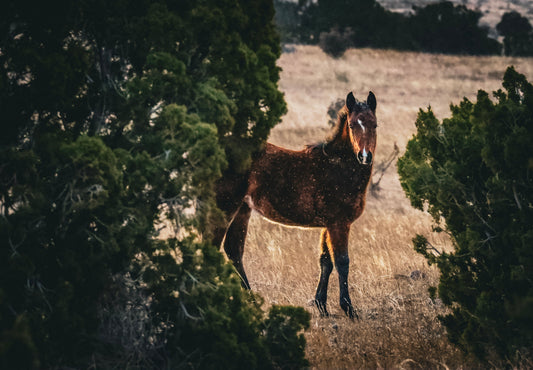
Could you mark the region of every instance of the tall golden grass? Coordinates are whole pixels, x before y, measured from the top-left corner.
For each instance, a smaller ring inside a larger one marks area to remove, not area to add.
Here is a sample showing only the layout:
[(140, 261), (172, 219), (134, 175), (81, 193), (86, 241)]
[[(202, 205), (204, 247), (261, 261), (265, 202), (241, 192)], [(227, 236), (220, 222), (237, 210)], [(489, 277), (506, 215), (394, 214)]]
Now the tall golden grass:
[[(328, 303), (331, 316), (323, 319), (309, 302), (314, 296), (319, 271), (318, 260), (319, 230), (290, 228), (268, 222), (257, 215), (252, 215), (244, 257), (244, 264), (253, 290), (259, 292), (269, 304), (289, 304), (307, 307), (312, 315), (311, 329), (306, 333), (308, 358), (312, 368), (326, 369), (337, 368), (467, 368), (476, 365), (448, 343), (444, 330), (436, 316), (446, 312), (440, 301), (430, 301), (427, 289), (438, 283), (438, 271), (413, 251), (411, 240), (417, 233), (427, 235), (434, 246), (443, 249), (451, 248), (451, 241), (443, 235), (432, 233), (431, 220), (427, 214), (412, 209), (401, 188), (395, 167), (391, 167), (381, 181), (379, 193), (368, 195), (365, 214), (352, 225), (349, 248), (351, 257), (349, 281), (352, 300), (361, 317), (360, 321), (352, 321), (344, 316), (339, 306), (338, 285), (335, 272), (330, 282)], [(375, 159), (377, 164), (391, 153), (395, 144), (403, 151), (408, 140), (415, 131), (414, 123), (419, 109), (430, 106), (441, 120), (449, 115), (449, 103), (460, 103), (464, 96), (474, 101), (478, 88), (489, 92), (499, 89), (505, 69), (511, 64), (531, 81), (533, 74), (533, 58), (451, 56), (368, 49), (349, 50), (342, 59), (332, 60), (316, 46), (294, 46), (294, 51), (280, 56), (279, 65), (282, 69), (280, 87), (288, 104), (288, 113), (272, 132), (270, 139), (272, 143), (294, 149), (323, 139), (327, 133), (327, 108), (333, 100), (344, 97), (351, 89), (359, 99), (365, 99), (370, 89), (377, 95), (378, 147)]]

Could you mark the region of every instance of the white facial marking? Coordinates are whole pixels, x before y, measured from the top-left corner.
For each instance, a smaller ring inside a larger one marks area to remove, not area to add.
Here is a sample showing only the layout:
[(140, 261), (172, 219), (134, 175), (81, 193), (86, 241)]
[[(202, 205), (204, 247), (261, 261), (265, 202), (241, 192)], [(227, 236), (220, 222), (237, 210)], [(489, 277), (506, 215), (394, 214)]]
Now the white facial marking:
[(365, 131), (365, 127), (363, 125), (361, 120), (359, 119), (358, 118), (357, 122), (361, 127), (363, 131), (364, 133)]
[(250, 195), (246, 195), (244, 198), (244, 202), (247, 203), (250, 208), (253, 209), (255, 208), (252, 198)]

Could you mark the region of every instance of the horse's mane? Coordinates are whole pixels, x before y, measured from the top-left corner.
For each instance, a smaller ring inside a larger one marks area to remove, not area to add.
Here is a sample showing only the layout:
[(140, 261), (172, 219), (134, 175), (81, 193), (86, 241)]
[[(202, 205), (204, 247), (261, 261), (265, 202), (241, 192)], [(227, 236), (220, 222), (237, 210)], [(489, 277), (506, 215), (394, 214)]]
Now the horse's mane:
[[(320, 150), (324, 152), (324, 153), (328, 152), (332, 149), (342, 149), (337, 147), (340, 145), (345, 146), (341, 138), (342, 136), (346, 121), (348, 117), (349, 111), (346, 105), (337, 112), (337, 120), (335, 124), (325, 141), (320, 142), (312, 144), (305, 145), (307, 151), (311, 151)], [(366, 102), (361, 102), (356, 100), (357, 110), (362, 111), (370, 109), (370, 108)]]
[(348, 117), (349, 111), (346, 105), (345, 105), (341, 108), (337, 114), (337, 120), (335, 125), (327, 138), (325, 142), (329, 144), (333, 142), (342, 135), (345, 124)]
[(336, 143), (342, 134), (349, 112), (346, 105), (338, 111), (336, 123), (325, 140), (317, 143), (311, 144), (306, 144), (306, 150), (309, 151), (321, 150), (324, 151), (329, 147), (330, 147)]

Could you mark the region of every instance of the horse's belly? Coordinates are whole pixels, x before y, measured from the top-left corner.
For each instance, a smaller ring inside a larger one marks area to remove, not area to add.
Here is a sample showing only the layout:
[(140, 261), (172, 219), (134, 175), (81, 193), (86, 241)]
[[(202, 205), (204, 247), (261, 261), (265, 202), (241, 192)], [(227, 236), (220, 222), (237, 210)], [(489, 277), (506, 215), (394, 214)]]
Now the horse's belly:
[(292, 208), (293, 212), (289, 211), (286, 207), (277, 207), (267, 199), (246, 195), (244, 199), (248, 206), (269, 220), (278, 223), (290, 226), (309, 227), (322, 227), (326, 226), (327, 222), (316, 214), (315, 210), (309, 207), (309, 203), (304, 207)]
[(249, 207), (271, 221), (289, 226), (310, 227), (326, 227), (330, 225), (342, 223), (351, 223), (357, 219), (363, 213), (365, 202), (363, 197), (350, 204), (340, 201), (333, 204), (326, 204), (320, 199), (314, 199), (314, 200), (293, 208), (285, 207), (277, 207), (267, 199), (247, 195), (244, 199)]

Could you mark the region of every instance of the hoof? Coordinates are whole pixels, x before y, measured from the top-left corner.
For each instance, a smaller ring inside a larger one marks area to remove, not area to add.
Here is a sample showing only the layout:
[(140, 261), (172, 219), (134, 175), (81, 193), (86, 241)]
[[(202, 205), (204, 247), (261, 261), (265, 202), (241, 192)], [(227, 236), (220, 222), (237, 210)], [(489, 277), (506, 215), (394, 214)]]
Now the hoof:
[(360, 320), (360, 318), (356, 310), (352, 307), (350, 306), (345, 312), (348, 317), (352, 320)]
[(326, 308), (326, 304), (325, 302), (321, 302), (317, 300), (314, 301), (314, 302), (319, 311), (321, 317), (328, 317), (329, 315), (329, 314)]
[(353, 320), (355, 319), (360, 320), (360, 318), (356, 310), (355, 310), (350, 302), (342, 302), (345, 304), (341, 304), (341, 307), (345, 313), (349, 318)]

